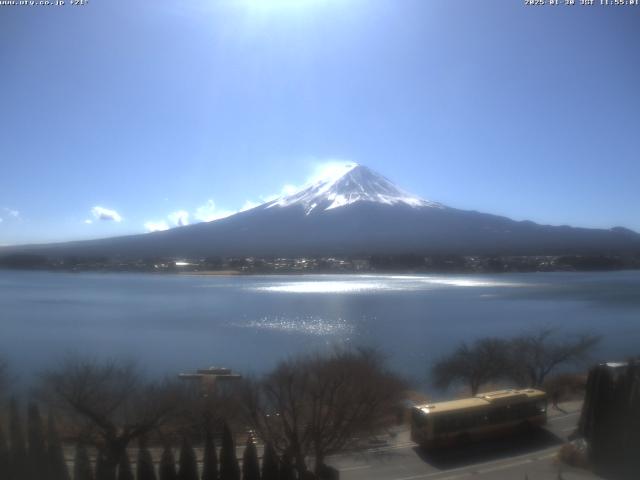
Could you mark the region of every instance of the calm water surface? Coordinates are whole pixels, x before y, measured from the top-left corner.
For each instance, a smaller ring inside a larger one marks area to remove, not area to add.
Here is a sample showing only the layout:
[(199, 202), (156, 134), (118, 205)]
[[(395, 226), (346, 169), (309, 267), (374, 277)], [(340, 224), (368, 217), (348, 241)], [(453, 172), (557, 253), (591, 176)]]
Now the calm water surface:
[(136, 274), (86, 273), (79, 274), (0, 271), (0, 353), (10, 360), (13, 371), (24, 378), (48, 366), (68, 352), (107, 356), (124, 356), (136, 359), (151, 373), (170, 373), (219, 364), (243, 371), (263, 372), (288, 355), (345, 344), (378, 346), (388, 353), (392, 365), (416, 380), (424, 380), (429, 363), (461, 342), (488, 335), (511, 335), (540, 326), (554, 326), (569, 334), (586, 330), (603, 334), (606, 338), (596, 353), (596, 359), (620, 359), (640, 352), (640, 272), (503, 274), (499, 275), (429, 275), (401, 276), (379, 275), (332, 275), (219, 277)]

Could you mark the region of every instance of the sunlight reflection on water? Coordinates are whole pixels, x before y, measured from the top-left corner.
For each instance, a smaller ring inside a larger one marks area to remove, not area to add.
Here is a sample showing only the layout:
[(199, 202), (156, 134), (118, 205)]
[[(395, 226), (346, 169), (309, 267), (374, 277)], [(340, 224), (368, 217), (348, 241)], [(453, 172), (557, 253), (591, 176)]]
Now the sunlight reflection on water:
[(359, 281), (298, 281), (277, 283), (271, 285), (254, 287), (253, 290), (258, 291), (290, 293), (359, 293), (375, 291), (405, 291), (430, 290), (435, 288), (456, 287), (516, 287), (525, 286), (525, 284), (514, 282), (508, 282), (485, 278), (450, 277), (402, 276), (387, 276), (383, 277), (369, 276), (362, 276)]
[(338, 281), (305, 281), (303, 282), (289, 282), (266, 286), (256, 287), (255, 290), (262, 291), (277, 292), (300, 293), (347, 293), (389, 289), (382, 282), (360, 282)]
[(262, 330), (268, 330), (280, 332), (301, 333), (318, 336), (341, 335), (349, 335), (354, 333), (354, 326), (347, 321), (341, 318), (333, 319), (328, 319), (317, 316), (306, 316), (304, 317), (264, 317), (244, 323), (237, 323), (233, 325), (242, 328), (248, 328)]
[[(526, 286), (524, 284), (513, 282), (506, 282), (484, 279), (478, 279), (458, 278), (452, 277), (450, 278), (426, 278), (421, 281), (431, 284), (464, 287), (515, 287)], [(530, 287), (532, 284), (528, 284)]]

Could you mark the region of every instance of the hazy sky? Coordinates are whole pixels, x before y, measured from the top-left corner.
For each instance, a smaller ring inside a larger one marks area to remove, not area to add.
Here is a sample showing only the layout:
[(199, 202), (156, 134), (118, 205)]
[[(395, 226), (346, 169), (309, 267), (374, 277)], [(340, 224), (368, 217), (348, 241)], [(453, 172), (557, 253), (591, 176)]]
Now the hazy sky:
[(623, 225), (640, 231), (640, 7), (524, 6), (524, 1), (322, 0), (91, 0), (84, 6), (0, 6), (0, 244), (88, 238), (138, 232), (222, 216), (304, 183), (328, 162), (352, 161), (368, 165), (412, 193), (453, 206), (553, 224), (605, 227)]

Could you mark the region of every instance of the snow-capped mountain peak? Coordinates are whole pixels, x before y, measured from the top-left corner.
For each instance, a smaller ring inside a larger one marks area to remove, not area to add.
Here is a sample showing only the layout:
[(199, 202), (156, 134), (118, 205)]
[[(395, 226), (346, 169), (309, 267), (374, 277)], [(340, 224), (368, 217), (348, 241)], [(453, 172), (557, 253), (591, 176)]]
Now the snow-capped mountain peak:
[(441, 204), (423, 199), (404, 191), (396, 186), (383, 176), (362, 165), (355, 164), (346, 168), (344, 174), (321, 180), (291, 195), (282, 197), (267, 204), (265, 208), (280, 207), (286, 207), (294, 205), (302, 205), (307, 215), (314, 211), (329, 210), (353, 204), (359, 202), (366, 202), (390, 205), (405, 205), (416, 208), (444, 208)]

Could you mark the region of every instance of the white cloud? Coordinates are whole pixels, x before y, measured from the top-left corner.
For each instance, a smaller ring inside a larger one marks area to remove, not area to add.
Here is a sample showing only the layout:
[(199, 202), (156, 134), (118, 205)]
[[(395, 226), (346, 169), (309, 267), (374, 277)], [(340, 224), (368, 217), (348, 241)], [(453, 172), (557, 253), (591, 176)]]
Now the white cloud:
[(303, 186), (298, 186), (291, 184), (286, 184), (281, 188), (280, 192), (273, 194), (259, 197), (262, 203), (267, 203), (275, 200), (281, 197), (293, 195), (307, 186), (306, 182)]
[(242, 212), (252, 209), (260, 205), (260, 203), (249, 200), (247, 200), (243, 205), (239, 211)]
[(261, 202), (266, 203), (276, 200), (281, 195), (275, 194), (271, 194), (273, 195), (261, 196), (260, 198)]
[(89, 219), (85, 219), (84, 222), (86, 224), (92, 224), (93, 222), (93, 220)]
[(19, 218), (20, 216), (20, 212), (16, 210), (10, 208), (6, 208), (5, 206), (4, 211), (8, 213), (8, 215), (14, 218)]
[(169, 229), (170, 228), (168, 224), (164, 221), (162, 220), (157, 222), (153, 221), (149, 221), (144, 224), (145, 229), (149, 232), (164, 231)]
[(281, 195), (289, 196), (294, 194), (300, 190), (300, 187), (294, 186), (296, 185), (287, 184), (282, 187), (281, 191)]
[(313, 171), (304, 186), (305, 187), (320, 181), (336, 179), (345, 174), (349, 170), (356, 166), (356, 162), (335, 159), (331, 159), (321, 162), (317, 162), (314, 164)]
[(330, 159), (330, 160), (314, 163), (311, 174), (303, 184), (299, 185), (288, 183), (282, 186), (279, 193), (259, 198), (260, 202), (247, 199), (239, 210), (220, 209), (212, 199), (208, 199), (206, 203), (196, 208), (191, 214), (185, 210), (178, 210), (171, 213), (167, 216), (169, 223), (165, 221), (148, 221), (144, 225), (148, 232), (166, 230), (174, 226), (182, 226), (190, 224), (190, 217), (200, 222), (209, 222), (228, 217), (237, 213), (246, 211), (283, 196), (290, 196), (307, 187), (320, 181), (339, 177), (356, 164), (352, 162)]
[(260, 197), (260, 200), (264, 203), (273, 201), (281, 197), (293, 195), (306, 188), (321, 181), (337, 179), (357, 164), (355, 162), (336, 159), (329, 159), (324, 161), (316, 162), (313, 165), (311, 174), (307, 178), (305, 182), (299, 185), (289, 184), (284, 184), (279, 193), (269, 195)]
[(0, 217), (0, 223), (1, 223), (6, 220), (10, 222), (13, 220), (16, 220), (21, 221), (22, 219), (19, 211), (6, 207), (2, 207), (1, 211), (6, 212), (4, 213), (4, 217)]
[[(313, 163), (312, 171), (304, 183), (297, 185), (290, 183), (284, 184), (278, 193), (259, 197), (260, 202), (255, 202), (251, 200), (245, 201), (244, 205), (240, 208), (239, 212), (249, 210), (258, 206), (275, 200), (281, 197), (293, 195), (302, 190), (314, 184), (319, 182), (338, 178), (357, 165), (351, 161), (335, 159), (331, 159)], [(238, 212), (226, 211), (216, 211), (214, 201), (209, 200), (208, 203), (202, 206), (196, 211), (195, 218), (202, 221), (209, 221), (228, 216)]]
[(99, 206), (95, 206), (91, 209), (91, 213), (96, 220), (121, 222), (122, 218), (118, 212), (114, 210), (109, 209)]
[(184, 210), (181, 210), (170, 213), (167, 218), (172, 222), (173, 225), (178, 226), (184, 226), (189, 225), (189, 212)]
[(204, 204), (197, 208), (194, 214), (194, 216), (197, 220), (207, 222), (227, 217), (236, 213), (236, 211), (226, 210), (221, 210), (216, 207), (215, 203), (211, 198)]

